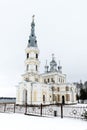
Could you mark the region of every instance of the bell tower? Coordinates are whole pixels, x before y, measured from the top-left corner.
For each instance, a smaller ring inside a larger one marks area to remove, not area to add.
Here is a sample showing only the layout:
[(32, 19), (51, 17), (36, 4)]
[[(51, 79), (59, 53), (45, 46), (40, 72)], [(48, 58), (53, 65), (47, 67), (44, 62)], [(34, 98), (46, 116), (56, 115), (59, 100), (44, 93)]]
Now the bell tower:
[(25, 49), (26, 57), (25, 63), (26, 69), (26, 73), (24, 75), (24, 80), (29, 81), (33, 81), (37, 80), (38, 82), (38, 74), (40, 61), (39, 60), (39, 50), (37, 44), (37, 42), (35, 34), (35, 26), (34, 17), (35, 17), (33, 14), (32, 18), (31, 27), (31, 31), (28, 42), (27, 48)]

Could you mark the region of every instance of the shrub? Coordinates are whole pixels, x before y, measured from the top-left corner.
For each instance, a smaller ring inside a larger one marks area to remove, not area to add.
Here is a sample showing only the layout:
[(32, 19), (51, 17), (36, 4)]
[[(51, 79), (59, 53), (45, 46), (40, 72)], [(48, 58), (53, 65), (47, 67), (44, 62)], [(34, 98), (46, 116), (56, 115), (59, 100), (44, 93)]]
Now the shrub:
[(87, 111), (85, 111), (83, 115), (82, 113), (82, 116), (85, 117), (83, 118), (87, 120)]

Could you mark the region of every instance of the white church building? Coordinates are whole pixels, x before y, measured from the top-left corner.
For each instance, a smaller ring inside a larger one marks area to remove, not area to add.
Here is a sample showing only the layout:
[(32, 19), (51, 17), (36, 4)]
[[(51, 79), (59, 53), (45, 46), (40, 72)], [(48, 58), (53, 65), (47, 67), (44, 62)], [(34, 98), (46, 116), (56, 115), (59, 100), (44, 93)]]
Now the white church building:
[(30, 34), (27, 47), (25, 51), (26, 53), (26, 59), (25, 61), (26, 71), (22, 76), (22, 80), (17, 86), (16, 100), (16, 104), (23, 105), (27, 104), (30, 105), (36, 105), (45, 104), (43, 105), (52, 104), (62, 103), (69, 104), (73, 104), (77, 103), (76, 96), (76, 89), (75, 85), (71, 84), (67, 84), (66, 81), (66, 75), (62, 73), (62, 68), (59, 63), (59, 66), (57, 66), (57, 62), (55, 60), (54, 54), (52, 54), (52, 59), (49, 66), (46, 62), (45, 68), (45, 72), (41, 74), (39, 72), (40, 61), (39, 60), (39, 51), (35, 34), (35, 27), (34, 16), (32, 17), (31, 30), (31, 34)]

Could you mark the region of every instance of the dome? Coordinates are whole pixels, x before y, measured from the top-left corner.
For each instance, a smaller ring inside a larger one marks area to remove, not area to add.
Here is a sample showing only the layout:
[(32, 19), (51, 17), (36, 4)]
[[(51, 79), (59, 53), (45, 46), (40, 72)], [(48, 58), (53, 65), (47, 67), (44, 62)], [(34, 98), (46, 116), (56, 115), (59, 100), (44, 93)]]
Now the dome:
[(55, 61), (54, 54), (52, 54), (52, 61), (50, 63), (50, 71), (57, 71), (57, 62)]

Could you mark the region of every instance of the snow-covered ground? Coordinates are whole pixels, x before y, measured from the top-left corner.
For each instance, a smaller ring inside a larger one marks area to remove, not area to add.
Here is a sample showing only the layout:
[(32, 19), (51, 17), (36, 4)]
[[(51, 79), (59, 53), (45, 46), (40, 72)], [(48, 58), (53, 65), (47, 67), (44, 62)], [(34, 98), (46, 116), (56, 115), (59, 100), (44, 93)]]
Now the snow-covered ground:
[(72, 106), (81, 107), (87, 107), (87, 104), (81, 104), (79, 103)]
[(75, 119), (65, 118), (62, 119), (58, 117), (50, 118), (42, 117), (38, 117), (30, 116), (19, 114), (14, 114), (0, 113), (0, 130), (87, 130), (87, 121), (79, 120)]

